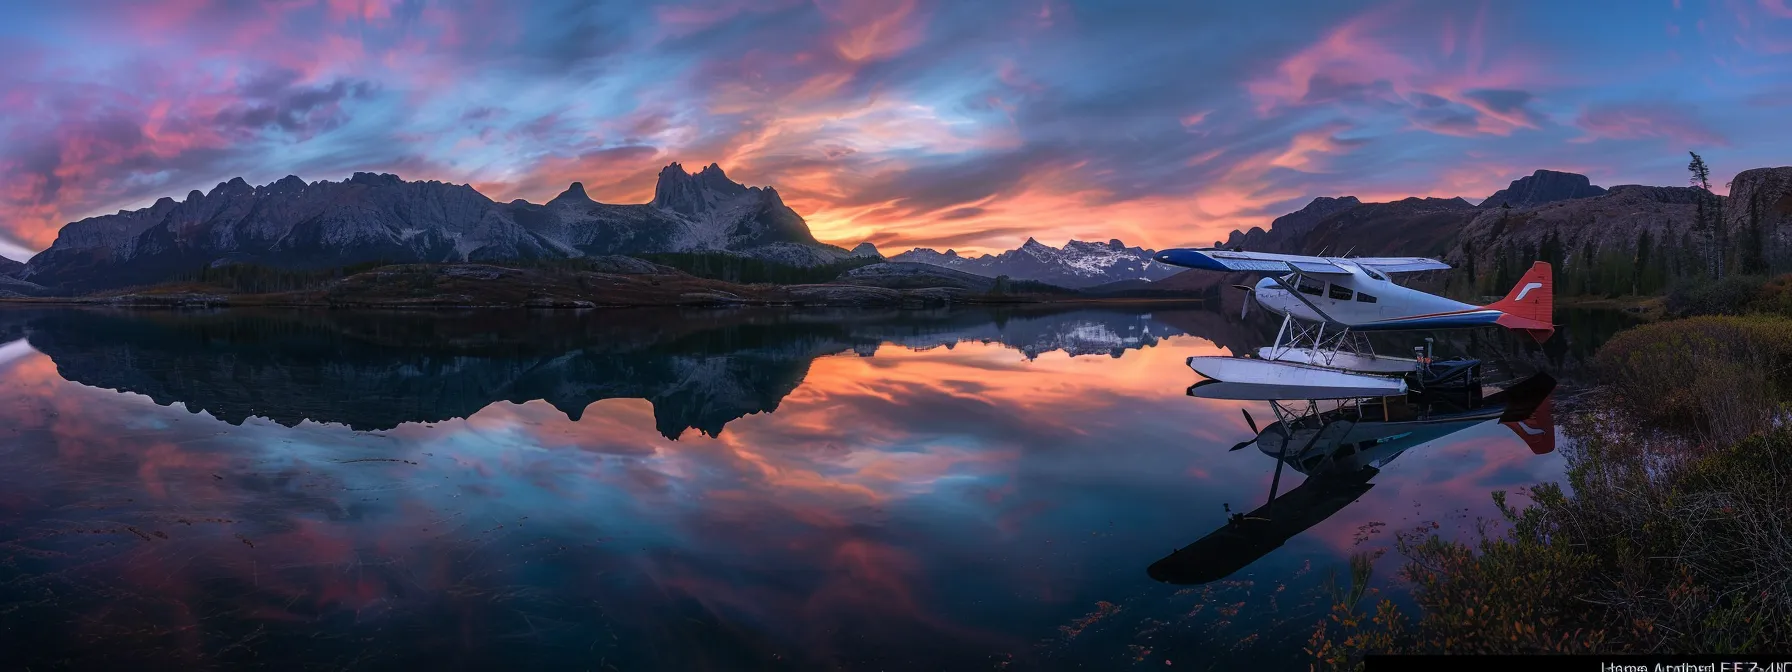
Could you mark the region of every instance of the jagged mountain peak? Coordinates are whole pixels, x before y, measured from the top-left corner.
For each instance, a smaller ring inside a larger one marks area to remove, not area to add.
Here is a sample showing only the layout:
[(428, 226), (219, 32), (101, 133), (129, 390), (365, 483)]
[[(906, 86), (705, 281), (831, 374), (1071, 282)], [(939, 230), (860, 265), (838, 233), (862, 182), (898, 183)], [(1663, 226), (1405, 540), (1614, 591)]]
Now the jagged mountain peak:
[(749, 188), (728, 178), (719, 165), (712, 163), (694, 175), (686, 171), (681, 164), (674, 162), (660, 170), (652, 206), (686, 215), (697, 215), (714, 210), (720, 202), (750, 193), (764, 193), (775, 196), (775, 192), (768, 189)]
[(883, 258), (883, 256), (874, 244), (868, 241), (863, 242), (856, 246), (850, 251), (850, 255), (854, 257), (868, 257)]
[(268, 185), (256, 187), (256, 192), (260, 194), (272, 193), (285, 194), (298, 192), (304, 190), (308, 185), (304, 180), (295, 175), (288, 175)]
[(549, 201), (549, 204), (564, 202), (593, 202), (587, 194), (581, 182), (574, 181), (561, 193), (553, 199)]

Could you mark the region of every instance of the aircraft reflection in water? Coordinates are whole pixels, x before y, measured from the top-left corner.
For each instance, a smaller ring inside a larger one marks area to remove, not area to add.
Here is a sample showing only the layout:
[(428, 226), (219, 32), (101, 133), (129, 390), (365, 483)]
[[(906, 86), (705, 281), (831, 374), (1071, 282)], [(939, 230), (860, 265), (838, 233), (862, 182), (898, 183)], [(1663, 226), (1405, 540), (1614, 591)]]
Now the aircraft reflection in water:
[[(1233, 452), (1254, 444), (1263, 454), (1279, 459), (1267, 503), (1247, 513), (1233, 513), (1226, 525), (1150, 565), (1146, 572), (1156, 580), (1172, 584), (1195, 585), (1221, 580), (1258, 560), (1297, 535), (1338, 512), (1375, 487), (1370, 481), (1390, 462), (1410, 448), (1437, 442), (1475, 427), (1497, 424), (1508, 428), (1537, 455), (1554, 450), (1554, 432), (1549, 399), (1557, 382), (1546, 374), (1538, 374), (1491, 395), (1434, 392), (1382, 399), (1335, 400), (1329, 410), (1319, 410), (1323, 400), (1286, 401), (1285, 391), (1206, 380), (1190, 388), (1190, 396), (1232, 399), (1268, 400), (1279, 420), (1260, 430), (1256, 437), (1232, 447)], [(1304, 482), (1277, 497), (1284, 465), (1307, 476)], [(1246, 410), (1245, 419), (1256, 430), (1255, 422)]]

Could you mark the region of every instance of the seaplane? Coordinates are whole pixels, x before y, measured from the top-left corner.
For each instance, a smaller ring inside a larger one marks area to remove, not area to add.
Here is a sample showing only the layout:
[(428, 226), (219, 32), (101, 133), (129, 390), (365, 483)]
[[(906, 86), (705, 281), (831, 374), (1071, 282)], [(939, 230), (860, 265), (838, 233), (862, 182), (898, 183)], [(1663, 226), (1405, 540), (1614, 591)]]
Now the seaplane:
[(1409, 257), (1331, 257), (1252, 252), (1214, 248), (1176, 248), (1159, 251), (1154, 260), (1165, 264), (1209, 271), (1263, 274), (1254, 285), (1236, 285), (1248, 293), (1243, 309), (1247, 313), (1253, 303), (1284, 318), (1273, 345), (1260, 349), (1254, 357), (1202, 356), (1188, 358), (1187, 366), (1209, 379), (1235, 384), (1229, 389), (1208, 389), (1202, 396), (1232, 394), (1214, 398), (1250, 398), (1258, 392), (1248, 386), (1277, 386), (1303, 390), (1295, 398), (1361, 398), (1403, 395), (1412, 387), (1461, 386), (1478, 389), (1479, 362), (1471, 359), (1436, 361), (1426, 345), (1409, 358), (1375, 354), (1366, 335), (1372, 332), (1445, 329), (1499, 326), (1523, 332), (1540, 343), (1554, 335), (1552, 270), (1547, 262), (1536, 262), (1503, 299), (1480, 307), (1395, 284), (1392, 275), (1452, 268), (1436, 259)]
[[(1255, 562), (1295, 536), (1339, 512), (1374, 487), (1371, 480), (1394, 459), (1414, 449), (1476, 438), (1508, 442), (1514, 436), (1536, 455), (1554, 451), (1555, 436), (1550, 399), (1557, 382), (1550, 375), (1539, 373), (1483, 397), (1430, 392), (1398, 397), (1344, 401), (1325, 411), (1319, 406), (1333, 403), (1325, 400), (1285, 401), (1286, 397), (1266, 396), (1278, 420), (1259, 429), (1248, 410), (1240, 410), (1256, 436), (1232, 447), (1234, 451), (1255, 445), (1262, 454), (1278, 460), (1266, 503), (1249, 512), (1230, 512), (1225, 525), (1148, 566), (1147, 574), (1162, 583), (1196, 585), (1222, 580)], [(1284, 466), (1307, 476), (1301, 484), (1278, 496)]]

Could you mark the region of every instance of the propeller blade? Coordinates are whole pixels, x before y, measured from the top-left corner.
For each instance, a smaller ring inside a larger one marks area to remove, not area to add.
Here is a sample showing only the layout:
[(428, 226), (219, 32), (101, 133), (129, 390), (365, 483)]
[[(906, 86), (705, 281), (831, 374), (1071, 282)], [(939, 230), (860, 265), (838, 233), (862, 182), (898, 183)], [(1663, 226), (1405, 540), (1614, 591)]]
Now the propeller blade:
[(1231, 286), (1247, 293), (1242, 302), (1240, 318), (1242, 320), (1247, 317), (1251, 304), (1255, 302), (1254, 289), (1252, 286), (1239, 284), (1235, 284)]
[(1238, 451), (1256, 442), (1255, 438), (1248, 440), (1239, 442), (1229, 449), (1228, 452)]
[(1261, 433), (1251, 415), (1249, 414), (1247, 409), (1241, 409), (1241, 412), (1253, 433)]

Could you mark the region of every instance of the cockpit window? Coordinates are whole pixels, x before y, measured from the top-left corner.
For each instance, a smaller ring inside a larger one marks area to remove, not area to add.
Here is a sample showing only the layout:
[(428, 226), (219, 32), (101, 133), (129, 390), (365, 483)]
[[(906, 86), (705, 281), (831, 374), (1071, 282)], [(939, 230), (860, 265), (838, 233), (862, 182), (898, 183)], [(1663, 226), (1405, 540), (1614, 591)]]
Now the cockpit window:
[(1356, 296), (1356, 301), (1367, 303), (1376, 303), (1378, 297), (1365, 293), (1358, 292)]
[(1298, 290), (1303, 293), (1315, 296), (1322, 296), (1324, 293), (1324, 284), (1316, 280), (1302, 276), (1298, 283)]
[(1353, 295), (1353, 290), (1349, 288), (1336, 284), (1331, 284), (1328, 295), (1330, 299), (1342, 301), (1349, 301)]
[(1388, 279), (1378, 272), (1371, 268), (1366, 266), (1361, 266), (1362, 269), (1370, 278), (1381, 281), (1385, 281)]

